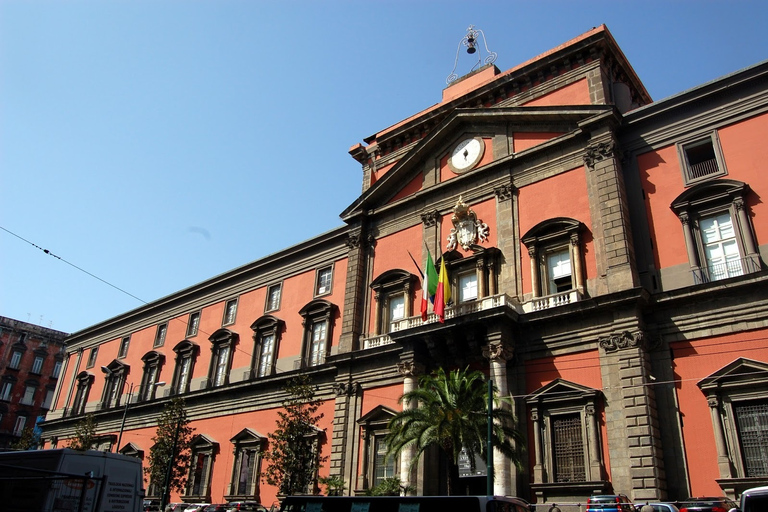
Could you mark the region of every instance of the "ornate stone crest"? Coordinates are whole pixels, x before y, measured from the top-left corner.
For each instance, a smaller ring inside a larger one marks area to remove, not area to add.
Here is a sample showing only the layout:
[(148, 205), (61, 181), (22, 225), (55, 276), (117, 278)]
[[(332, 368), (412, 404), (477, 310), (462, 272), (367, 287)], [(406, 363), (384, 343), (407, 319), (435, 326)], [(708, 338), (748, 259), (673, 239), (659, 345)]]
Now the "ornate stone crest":
[(465, 250), (469, 250), (470, 246), (478, 242), (485, 242), (489, 235), (489, 226), (481, 220), (477, 219), (475, 212), (464, 203), (461, 195), (454, 209), (451, 219), (454, 226), (449, 235), (447, 250), (454, 250), (458, 244)]

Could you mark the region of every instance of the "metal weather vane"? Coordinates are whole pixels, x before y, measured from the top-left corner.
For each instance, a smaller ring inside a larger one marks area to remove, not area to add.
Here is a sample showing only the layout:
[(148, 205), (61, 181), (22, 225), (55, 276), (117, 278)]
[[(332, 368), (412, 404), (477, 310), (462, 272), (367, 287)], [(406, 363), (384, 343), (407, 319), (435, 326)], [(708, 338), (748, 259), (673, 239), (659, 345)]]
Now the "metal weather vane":
[[(495, 52), (491, 52), (488, 48), (487, 41), (483, 31), (479, 29), (475, 29), (474, 25), (470, 25), (467, 30), (467, 34), (461, 39), (458, 45), (455, 60), (454, 67), (451, 73), (446, 80), (446, 84), (450, 84), (459, 77), (455, 73), (458, 62), (459, 55), (462, 45), (467, 48), (467, 53), (471, 55), (477, 52), (478, 46), (478, 37), (482, 35), (483, 43), (487, 56), (485, 57), (484, 64), (490, 64), (496, 61), (497, 55)], [(474, 70), (483, 60), (481, 57), (470, 71)]]

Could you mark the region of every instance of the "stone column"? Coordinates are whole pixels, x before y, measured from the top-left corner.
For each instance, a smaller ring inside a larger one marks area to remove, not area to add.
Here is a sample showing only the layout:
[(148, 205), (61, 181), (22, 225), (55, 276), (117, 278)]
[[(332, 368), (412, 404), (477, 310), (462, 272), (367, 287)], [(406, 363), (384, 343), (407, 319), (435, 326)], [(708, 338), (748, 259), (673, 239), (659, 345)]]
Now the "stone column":
[(580, 237), (578, 233), (572, 233), (570, 237), (570, 241), (572, 249), (571, 252), (573, 264), (573, 269), (576, 287), (579, 292), (584, 293), (586, 289), (583, 274), (582, 251), (580, 245)]
[(532, 289), (532, 297), (535, 298), (541, 296), (540, 275), (538, 267), (538, 257), (537, 248), (534, 244), (534, 246), (528, 248), (528, 252), (530, 261), (530, 266)]
[(533, 470), (534, 474), (534, 483), (544, 483), (544, 468), (542, 456), (543, 454), (542, 449), (541, 430), (540, 419), (538, 410), (533, 410), (531, 413), (531, 420), (533, 424), (534, 436), (535, 462)]
[[(505, 346), (505, 342), (498, 340), (494, 340), (483, 348), (483, 356), (489, 359), (490, 371), (490, 376), (498, 392), (499, 397), (505, 397), (509, 396), (509, 392), (507, 382), (507, 360), (511, 358), (513, 353), (512, 348)], [(511, 462), (498, 450), (494, 448), (493, 459), (493, 482), (494, 494), (503, 496), (512, 494), (511, 469)], [(508, 409), (510, 404), (501, 401), (501, 407)]]
[(712, 422), (714, 429), (715, 441), (718, 458), (718, 467), (721, 478), (731, 478), (731, 474), (732, 470), (722, 423), (719, 409), (720, 401), (717, 396), (708, 396), (707, 399), (710, 410)]
[(596, 409), (594, 404), (590, 402), (585, 411), (587, 416), (589, 443), (589, 455), (590, 473), (589, 480), (596, 481), (602, 479), (602, 466), (600, 454), (601, 448), (598, 427), (598, 420), (596, 416)]
[(682, 225), (687, 250), (687, 254), (691, 268), (694, 268), (698, 267), (698, 259), (695, 242), (690, 224), (689, 216), (687, 212), (683, 212), (678, 215)]
[[(403, 395), (417, 388), (418, 377), (424, 370), (423, 366), (412, 361), (403, 361), (397, 364), (397, 372), (403, 376)], [(411, 486), (416, 487), (416, 483), (412, 477), (413, 473), (411, 466), (415, 453), (413, 447), (407, 447), (402, 450), (400, 454), (400, 478), (402, 486)], [(419, 405), (416, 403), (403, 401), (403, 410), (415, 409)]]
[(743, 198), (739, 197), (734, 199), (733, 204), (737, 212), (739, 225), (741, 226), (742, 237), (744, 241), (746, 255), (749, 256), (755, 255), (757, 251), (754, 242), (753, 238), (751, 235), (752, 230), (749, 228), (750, 224), (749, 217), (746, 210)]

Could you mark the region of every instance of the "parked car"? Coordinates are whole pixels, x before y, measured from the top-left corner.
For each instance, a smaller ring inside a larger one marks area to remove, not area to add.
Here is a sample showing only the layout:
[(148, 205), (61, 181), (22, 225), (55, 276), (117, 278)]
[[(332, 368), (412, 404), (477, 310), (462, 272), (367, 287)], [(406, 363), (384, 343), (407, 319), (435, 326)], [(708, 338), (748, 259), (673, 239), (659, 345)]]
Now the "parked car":
[(187, 510), (190, 506), (190, 504), (186, 503), (169, 503), (166, 507), (165, 512), (183, 512)]
[(229, 509), (229, 505), (227, 504), (211, 504), (200, 511), (203, 512), (227, 512)]
[(184, 512), (203, 512), (203, 510), (211, 504), (208, 503), (198, 503), (194, 504), (189, 504), (189, 505), (185, 510), (184, 508)]
[(756, 488), (748, 489), (741, 494), (740, 503), (740, 512), (762, 512), (768, 510), (768, 487), (758, 487)]
[(157, 499), (143, 499), (143, 506), (142, 510), (145, 512), (160, 512), (161, 502)]
[(620, 494), (613, 494), (609, 495), (594, 495), (589, 497), (587, 501), (587, 510), (591, 511), (596, 510), (607, 512), (635, 512), (635, 507), (626, 495)]
[(637, 512), (641, 512), (642, 508), (647, 505), (653, 508), (653, 512), (679, 512), (679, 509), (674, 504), (670, 503), (646, 503), (642, 504), (635, 504)]
[(679, 508), (680, 512), (729, 512), (732, 508), (737, 508), (737, 504), (733, 501), (726, 497), (699, 497), (697, 498), (691, 498), (680, 503)]
[(259, 503), (254, 501), (245, 501), (241, 502), (232, 502), (228, 503), (227, 512), (268, 512), (268, 509)]

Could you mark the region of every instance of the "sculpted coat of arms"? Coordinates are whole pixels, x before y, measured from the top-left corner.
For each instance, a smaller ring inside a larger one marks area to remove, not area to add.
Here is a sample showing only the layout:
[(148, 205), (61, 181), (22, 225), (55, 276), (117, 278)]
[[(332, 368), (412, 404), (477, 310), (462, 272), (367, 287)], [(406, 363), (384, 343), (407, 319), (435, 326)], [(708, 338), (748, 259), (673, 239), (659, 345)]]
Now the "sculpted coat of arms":
[(465, 250), (469, 250), (471, 246), (477, 242), (485, 242), (489, 235), (489, 226), (481, 220), (477, 219), (475, 212), (464, 203), (461, 195), (454, 209), (451, 219), (454, 227), (451, 231), (448, 238), (448, 250), (454, 250), (458, 244)]

